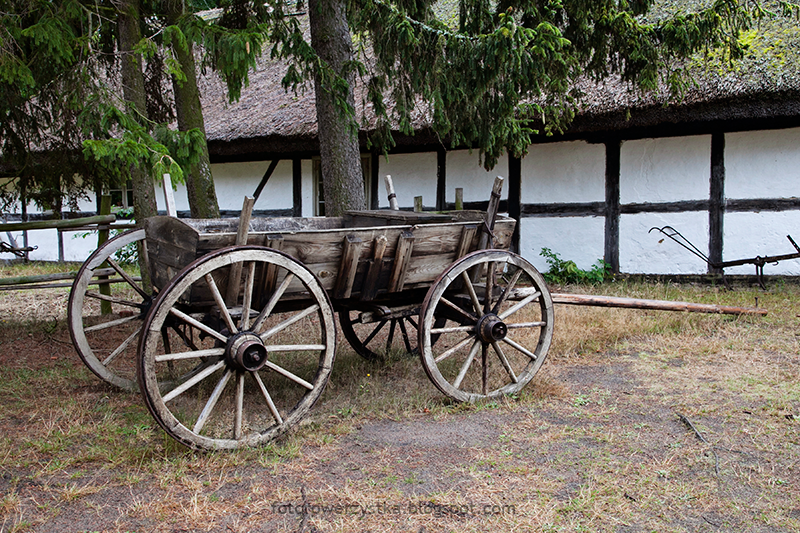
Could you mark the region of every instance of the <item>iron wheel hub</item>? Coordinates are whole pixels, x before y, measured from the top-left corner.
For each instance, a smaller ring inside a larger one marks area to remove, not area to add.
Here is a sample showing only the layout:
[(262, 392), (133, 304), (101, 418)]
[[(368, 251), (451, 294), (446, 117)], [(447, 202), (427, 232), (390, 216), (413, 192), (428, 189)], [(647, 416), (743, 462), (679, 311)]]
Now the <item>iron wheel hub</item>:
[(226, 348), (225, 356), (228, 363), (239, 370), (252, 372), (260, 370), (266, 363), (268, 359), (268, 354), (265, 346), (259, 336), (249, 332), (241, 332), (229, 338)]
[(477, 327), (478, 333), (482, 341), (490, 343), (504, 339), (508, 332), (508, 328), (506, 325), (496, 314), (491, 313), (483, 316), (479, 321)]

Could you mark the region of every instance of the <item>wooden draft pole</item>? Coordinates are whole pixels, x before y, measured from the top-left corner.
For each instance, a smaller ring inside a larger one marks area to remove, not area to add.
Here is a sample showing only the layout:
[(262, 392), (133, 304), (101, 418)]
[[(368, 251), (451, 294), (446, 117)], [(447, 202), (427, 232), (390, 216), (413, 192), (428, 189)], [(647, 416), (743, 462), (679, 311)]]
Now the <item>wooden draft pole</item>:
[(727, 306), (712, 304), (703, 304), (686, 302), (628, 298), (605, 296), (558, 293), (551, 293), (554, 304), (641, 309), (718, 314), (743, 315), (767, 315), (767, 309)]

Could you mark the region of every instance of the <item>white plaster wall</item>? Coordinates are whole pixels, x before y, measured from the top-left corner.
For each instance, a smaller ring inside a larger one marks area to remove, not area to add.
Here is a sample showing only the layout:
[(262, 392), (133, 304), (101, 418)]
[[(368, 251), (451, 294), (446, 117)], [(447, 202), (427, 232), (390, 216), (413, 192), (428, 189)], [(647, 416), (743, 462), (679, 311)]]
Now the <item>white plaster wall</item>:
[(727, 198), (738, 199), (799, 197), (800, 193), (800, 128), (779, 130), (756, 131), (726, 134), (725, 147), (725, 194)]
[(622, 204), (646, 202), (664, 202), (707, 199), (709, 195), (711, 136), (676, 137), (638, 140), (624, 142), (621, 147), (620, 176), (620, 200)]
[[(240, 210), (245, 195), (252, 196), (271, 161), (258, 161), (248, 162), (213, 164), (212, 169), (219, 206), (221, 210)], [(292, 160), (282, 160), (278, 164), (256, 203), (254, 209), (258, 210), (271, 209), (289, 209), (293, 208), (292, 183)], [(178, 209), (188, 209), (188, 201), (183, 208), (178, 205)]]
[(603, 257), (604, 249), (604, 230), (605, 220), (601, 217), (567, 217), (561, 218), (539, 217), (528, 217), (521, 220), (520, 231), (520, 254), (542, 272), (546, 272), (549, 268), (545, 259), (540, 254), (542, 248), (547, 248), (556, 253), (564, 260), (573, 260), (579, 268), (587, 270)]
[(313, 193), (314, 189), (313, 164), (311, 160), (301, 160), (301, 178), (302, 216), (307, 217), (314, 216), (314, 202)]
[[(753, 258), (757, 256), (772, 256), (796, 253), (796, 251), (785, 235), (790, 235), (800, 245), (800, 211), (787, 211), (785, 212), (736, 213), (729, 213), (725, 215), (723, 228), (724, 236), (723, 261), (730, 261)], [(780, 261), (777, 265), (770, 264), (764, 266), (764, 275), (800, 275), (800, 259)], [(752, 264), (724, 269), (727, 274), (755, 274), (755, 268)]]
[(605, 146), (576, 141), (532, 145), (527, 156), (522, 161), (521, 173), (522, 177), (521, 195), (523, 203), (551, 203), (596, 202), (605, 200)]
[(708, 253), (708, 214), (704, 212), (689, 212), (685, 213), (646, 213), (620, 216), (620, 270), (624, 273), (680, 274), (698, 274), (707, 272), (708, 268), (705, 262), (656, 230), (648, 231), (653, 227), (671, 226), (680, 232), (704, 253)]
[(463, 202), (489, 201), (496, 176), (501, 176), (506, 179), (503, 186), (501, 197), (506, 199), (508, 195), (508, 160), (506, 156), (501, 156), (497, 164), (491, 171), (487, 171), (479, 163), (479, 154), (477, 150), (472, 151), (466, 150), (456, 150), (447, 152), (447, 161), (446, 202), (455, 202), (455, 188), (463, 188)]
[(414, 197), (422, 195), (424, 207), (434, 208), (436, 204), (437, 172), (437, 154), (432, 152), (413, 154), (393, 154), (387, 159), (381, 155), (378, 163), (379, 167), (378, 172), (379, 181), (378, 188), (379, 208), (389, 208), (384, 178), (387, 174), (391, 175), (396, 196), (400, 207), (414, 207)]

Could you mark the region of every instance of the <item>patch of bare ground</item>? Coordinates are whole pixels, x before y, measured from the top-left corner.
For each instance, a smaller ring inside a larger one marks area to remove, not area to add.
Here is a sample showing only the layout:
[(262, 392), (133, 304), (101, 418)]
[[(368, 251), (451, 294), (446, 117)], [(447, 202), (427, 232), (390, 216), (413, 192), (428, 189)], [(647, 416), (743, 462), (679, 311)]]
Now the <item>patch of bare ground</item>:
[[(731, 293), (703, 287), (603, 285), (599, 293), (748, 305), (757, 297), (770, 312), (767, 318), (737, 318), (623, 310), (557, 307), (555, 343), (541, 372), (518, 397), (472, 405), (453, 405), (428, 382), (418, 360), (399, 357), (382, 364), (364, 362), (342, 343), (330, 384), (307, 422), (284, 438), (260, 450), (197, 455), (171, 442), (150, 418), (137, 394), (121, 393), (99, 382), (78, 360), (58, 308), (65, 300), (64, 293), (53, 293), (51, 305), (26, 292), (1, 301), (0, 350), (0, 531), (4, 532), (353, 531), (421, 532), (454, 531), (791, 532), (800, 530), (800, 361), (800, 288), (786, 284), (764, 292), (740, 289)], [(35, 300), (36, 318), (23, 320), (7, 307), (20, 307)]]

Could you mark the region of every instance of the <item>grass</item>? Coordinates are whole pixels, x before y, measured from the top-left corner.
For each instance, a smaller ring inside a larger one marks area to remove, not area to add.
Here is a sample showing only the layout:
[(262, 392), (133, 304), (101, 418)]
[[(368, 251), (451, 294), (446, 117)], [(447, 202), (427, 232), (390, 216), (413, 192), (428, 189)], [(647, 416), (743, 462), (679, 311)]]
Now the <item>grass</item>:
[[(309, 418), (287, 436), (263, 448), (232, 453), (193, 453), (171, 441), (149, 416), (138, 394), (120, 392), (98, 382), (77, 360), (56, 305), (40, 303), (45, 308), (24, 319), (12, 317), (0, 323), (0, 347), (19, 354), (0, 365), (0, 531), (169, 531), (183, 528), (210, 531), (247, 531), (259, 526), (274, 530), (369, 531), (690, 531), (743, 530), (796, 531), (800, 526), (800, 484), (796, 469), (800, 455), (800, 365), (800, 287), (788, 283), (761, 290), (615, 282), (593, 287), (567, 287), (569, 291), (744, 306), (756, 302), (770, 311), (767, 317), (734, 317), (633, 310), (557, 306), (554, 344), (540, 374), (516, 397), (473, 404), (451, 403), (430, 384), (418, 360), (396, 354), (383, 363), (365, 361), (341, 343), (331, 380)], [(30, 301), (33, 292), (15, 294), (13, 302)], [(28, 360), (24, 353), (43, 349), (45, 354)], [(681, 422), (680, 414), (693, 423), (697, 433)], [(50, 297), (55, 303), (65, 296), (55, 291)]]

